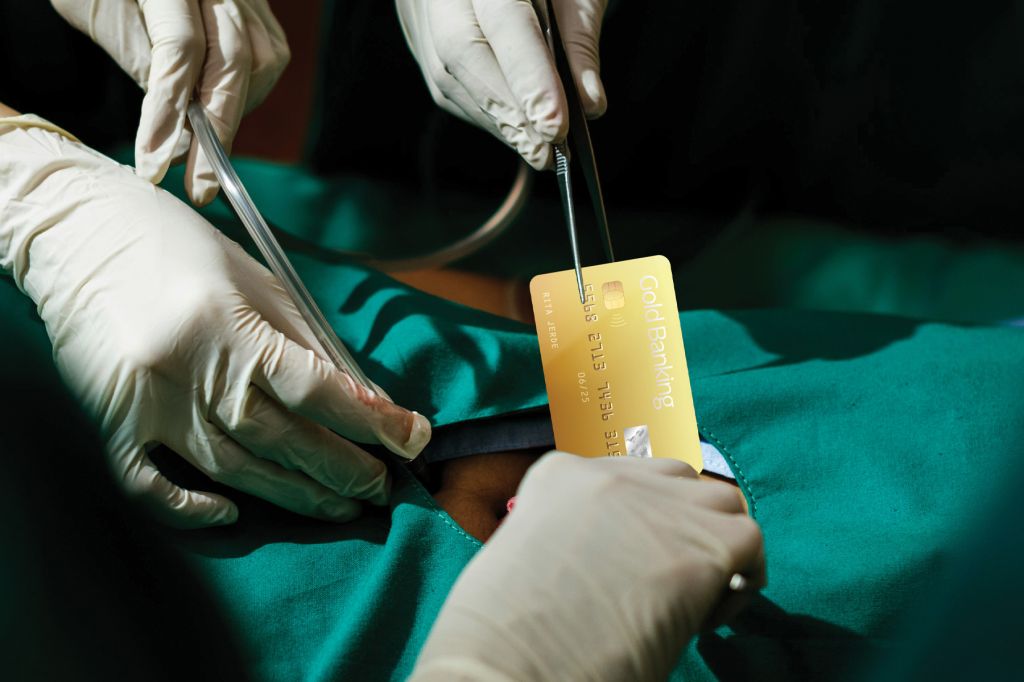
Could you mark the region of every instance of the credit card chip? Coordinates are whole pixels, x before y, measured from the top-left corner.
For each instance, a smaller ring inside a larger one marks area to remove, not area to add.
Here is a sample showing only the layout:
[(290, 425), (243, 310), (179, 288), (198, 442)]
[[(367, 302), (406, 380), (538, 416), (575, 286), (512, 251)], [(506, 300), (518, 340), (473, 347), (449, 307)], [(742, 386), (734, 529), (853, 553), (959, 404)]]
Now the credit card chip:
[(625, 303), (625, 298), (622, 281), (605, 282), (602, 286), (602, 290), (604, 305), (605, 308), (610, 310), (624, 307)]

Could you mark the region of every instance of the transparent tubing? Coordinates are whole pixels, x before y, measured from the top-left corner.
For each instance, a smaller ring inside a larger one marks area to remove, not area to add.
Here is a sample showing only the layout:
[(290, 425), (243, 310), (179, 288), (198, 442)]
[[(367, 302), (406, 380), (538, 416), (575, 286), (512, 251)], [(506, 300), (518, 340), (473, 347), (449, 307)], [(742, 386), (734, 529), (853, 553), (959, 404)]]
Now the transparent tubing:
[(365, 374), (331, 327), (292, 265), (239, 179), (230, 162), (226, 152), (200, 104), (194, 100), (189, 106), (187, 112), (189, 120), (203, 150), (210, 161), (225, 194), (271, 269), (295, 304), (300, 313), (335, 366), (371, 392), (385, 399), (391, 400)]
[(476, 252), (504, 233), (521, 212), (529, 195), (532, 182), (532, 175), (529, 166), (520, 159), (512, 185), (501, 205), (486, 221), (465, 237), (434, 251), (406, 258), (384, 259), (369, 258), (364, 254), (337, 250), (333, 252), (344, 254), (364, 264), (386, 272), (394, 272), (440, 268)]

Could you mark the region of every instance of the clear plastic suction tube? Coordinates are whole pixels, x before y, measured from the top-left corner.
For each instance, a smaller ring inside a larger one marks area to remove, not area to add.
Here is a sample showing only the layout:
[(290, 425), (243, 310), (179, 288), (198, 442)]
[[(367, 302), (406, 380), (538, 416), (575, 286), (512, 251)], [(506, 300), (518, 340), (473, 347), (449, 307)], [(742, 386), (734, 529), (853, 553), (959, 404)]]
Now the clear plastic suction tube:
[(187, 112), (189, 120), (203, 150), (210, 161), (225, 194), (271, 269), (294, 302), (300, 313), (335, 366), (373, 393), (383, 398), (388, 399), (368, 378), (335, 333), (297, 273), (239, 179), (230, 162), (227, 154), (200, 104), (194, 100), (189, 106)]

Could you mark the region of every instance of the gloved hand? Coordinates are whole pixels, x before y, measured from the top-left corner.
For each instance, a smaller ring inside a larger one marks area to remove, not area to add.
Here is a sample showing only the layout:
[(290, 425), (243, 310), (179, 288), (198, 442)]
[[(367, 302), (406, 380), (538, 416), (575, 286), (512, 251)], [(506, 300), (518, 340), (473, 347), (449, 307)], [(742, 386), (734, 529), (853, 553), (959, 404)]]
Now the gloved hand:
[[(563, 140), (568, 131), (568, 114), (563, 89), (531, 2), (524, 0), (395, 0), (407, 42), (422, 71), (434, 101), (445, 110), (488, 131), (512, 147), (537, 170), (551, 165), (553, 154), (550, 142)], [(603, 114), (607, 106), (599, 68), (598, 44), (606, 0), (550, 0), (585, 113), (593, 119)]]
[(412, 680), (664, 680), (690, 638), (705, 624), (734, 573), (744, 574), (755, 588), (764, 584), (764, 560), (761, 533), (756, 523), (743, 513), (738, 493), (728, 486), (700, 481), (687, 465), (671, 459), (587, 459), (551, 452), (531, 467), (519, 488), (514, 510), (458, 579), (438, 617), (419, 658)]
[(385, 465), (337, 433), (361, 442), (381, 442), (394, 452), (419, 453), (431, 434), (426, 419), (369, 393), (329, 363), (312, 334), (273, 275), (183, 203), (109, 159), (55, 132), (53, 126), (31, 115), (0, 120), (0, 265), (36, 303), (52, 343), (56, 363), (69, 386), (99, 423), (116, 476), (129, 492), (153, 504), (172, 525), (191, 527), (230, 523), (237, 517), (237, 506), (221, 495), (185, 490), (163, 477), (147, 456), (147, 446), (161, 442), (217, 481), (261, 497), (290, 510), (321, 519), (344, 521), (359, 515), (362, 501), (384, 505), (390, 493)]
[(185, 126), (186, 110), (194, 92), (204, 107), (221, 141), (229, 151), (243, 115), (255, 108), (268, 94), (291, 58), (284, 33), (264, 0), (50, 0), (55, 8), (69, 23), (98, 43), (146, 91), (136, 141), (136, 171), (142, 177), (158, 184), (173, 161), (188, 150), (185, 180), (187, 193), (197, 206), (213, 200), (219, 187), (212, 167)]

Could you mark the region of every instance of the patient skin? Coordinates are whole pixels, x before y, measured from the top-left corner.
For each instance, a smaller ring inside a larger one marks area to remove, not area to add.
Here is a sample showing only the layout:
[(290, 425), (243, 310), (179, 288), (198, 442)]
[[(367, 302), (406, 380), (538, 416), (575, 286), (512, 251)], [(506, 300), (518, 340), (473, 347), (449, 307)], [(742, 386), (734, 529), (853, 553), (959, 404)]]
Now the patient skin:
[[(500, 524), (506, 514), (507, 501), (515, 495), (519, 484), (529, 467), (542, 455), (543, 451), (534, 450), (481, 454), (451, 460), (434, 465), (441, 485), (434, 494), (435, 500), (466, 532), (481, 541), (486, 542)], [(709, 485), (726, 485), (733, 488), (746, 509), (746, 502), (734, 481), (702, 473), (699, 477)]]

